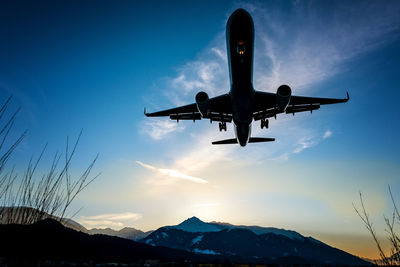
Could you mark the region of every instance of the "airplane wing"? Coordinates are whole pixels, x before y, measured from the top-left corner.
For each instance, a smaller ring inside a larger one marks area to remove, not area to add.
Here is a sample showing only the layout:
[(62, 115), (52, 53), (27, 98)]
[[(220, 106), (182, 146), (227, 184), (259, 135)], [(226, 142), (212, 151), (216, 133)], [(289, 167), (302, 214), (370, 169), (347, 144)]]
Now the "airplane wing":
[[(329, 98), (306, 97), (304, 96), (291, 96), (290, 101), (284, 113), (291, 114), (307, 111), (311, 112), (320, 108), (320, 105), (340, 103), (346, 103), (349, 99), (349, 95), (347, 92), (347, 97), (343, 99)], [(254, 109), (253, 111), (254, 119), (257, 120), (268, 118), (276, 116), (279, 112), (276, 107), (276, 94), (272, 93), (256, 91), (254, 99)]]
[[(232, 120), (232, 107), (230, 98), (228, 94), (225, 94), (209, 99), (210, 111), (209, 115), (206, 118), (212, 121), (231, 122)], [(151, 113), (147, 113), (145, 109), (145, 115), (148, 117), (152, 117), (169, 116), (171, 120), (194, 120), (192, 121), (203, 119), (197, 107), (196, 103), (187, 105), (178, 107), (156, 112)]]
[(304, 105), (311, 104), (315, 104), (324, 105), (329, 104), (344, 103), (348, 101), (350, 99), (349, 96), (348, 91), (346, 94), (346, 98), (342, 99), (330, 98), (320, 98), (312, 97), (296, 96), (292, 96), (290, 100), (289, 106)]

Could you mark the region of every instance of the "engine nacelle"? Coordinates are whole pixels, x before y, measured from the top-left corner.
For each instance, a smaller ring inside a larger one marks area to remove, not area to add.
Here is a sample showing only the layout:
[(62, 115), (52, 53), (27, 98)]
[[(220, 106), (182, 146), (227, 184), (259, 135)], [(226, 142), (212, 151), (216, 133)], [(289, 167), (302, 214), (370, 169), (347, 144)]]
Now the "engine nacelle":
[(291, 95), (291, 88), (287, 85), (282, 85), (277, 89), (276, 98), (276, 105), (278, 109), (280, 112), (284, 112), (286, 109), (290, 101)]
[(210, 103), (209, 99), (208, 94), (202, 91), (198, 93), (197, 93), (195, 97), (195, 101), (197, 106), (197, 108), (202, 117), (208, 117), (208, 116), (210, 112)]

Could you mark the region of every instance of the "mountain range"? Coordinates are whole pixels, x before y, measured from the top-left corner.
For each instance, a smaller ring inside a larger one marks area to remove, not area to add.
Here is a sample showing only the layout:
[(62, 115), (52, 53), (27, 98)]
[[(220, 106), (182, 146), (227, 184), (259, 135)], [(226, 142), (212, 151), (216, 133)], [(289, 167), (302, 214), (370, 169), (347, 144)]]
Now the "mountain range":
[[(20, 258), (21, 253), (44, 259), (66, 259), (71, 259), (79, 261), (86, 259), (97, 261), (112, 260), (119, 262), (129, 262), (147, 259), (180, 262), (188, 260), (198, 262), (264, 263), (271, 264), (307, 264), (330, 265), (370, 265), (370, 263), (348, 253), (328, 245), (311, 237), (306, 237), (294, 231), (269, 227), (234, 225), (228, 223), (214, 222), (204, 222), (196, 217), (192, 217), (177, 225), (161, 227), (154, 231), (145, 232), (132, 228), (127, 227), (117, 231), (109, 228), (88, 230), (73, 220), (61, 220), (62, 225), (53, 219), (47, 219), (31, 225), (0, 224), (0, 234), (3, 245), (0, 245), (0, 256), (13, 256), (13, 246)], [(66, 253), (72, 249), (74, 254)]]
[(192, 217), (176, 225), (161, 227), (154, 231), (145, 232), (129, 227), (116, 231), (109, 228), (103, 229), (92, 229), (87, 232), (91, 234), (102, 234), (126, 238), (153, 246), (159, 246), (183, 250), (197, 254), (210, 255), (223, 257), (250, 262), (266, 262), (271, 263), (275, 262), (328, 264), (339, 265), (369, 265), (366, 261), (339, 249), (330, 246), (318, 240), (311, 237), (306, 237), (294, 231), (270, 227), (236, 225), (220, 222), (204, 222), (196, 217)]
[(367, 263), (361, 259), (348, 253), (328, 245), (311, 237), (305, 237), (294, 231), (287, 230), (269, 227), (235, 225), (224, 223), (213, 222), (207, 223), (202, 221), (195, 217), (192, 217), (175, 226), (166, 226), (158, 229), (139, 241), (154, 246), (160, 246), (179, 249), (200, 254), (217, 255), (242, 258), (249, 260), (265, 262), (271, 263), (281, 259), (277, 262), (287, 261), (294, 263), (313, 263), (335, 265), (366, 265)]

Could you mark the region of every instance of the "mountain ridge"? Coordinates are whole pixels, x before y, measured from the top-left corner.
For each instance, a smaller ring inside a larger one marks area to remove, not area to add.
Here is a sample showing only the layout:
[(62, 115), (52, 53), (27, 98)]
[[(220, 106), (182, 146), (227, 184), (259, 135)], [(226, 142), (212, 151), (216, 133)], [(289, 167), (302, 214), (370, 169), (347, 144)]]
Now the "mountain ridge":
[[(155, 260), (163, 262), (183, 262), (186, 260), (197, 262), (207, 262), (216, 260), (216, 258), (205, 255), (198, 255), (190, 252), (163, 247), (155, 247), (144, 244), (123, 238), (98, 234), (92, 235), (63, 226), (61, 223), (53, 219), (48, 218), (29, 225), (13, 224), (0, 224), (0, 234), (1, 238), (0, 247), (0, 258), (3, 263), (9, 261), (14, 266), (19, 266), (15, 263), (22, 263), (26, 265), (26, 261), (31, 262), (48, 262), (49, 260), (57, 262), (64, 261), (79, 263), (104, 263), (111, 262), (123, 263), (142, 262), (145, 260)], [(46, 266), (52, 266), (47, 263)]]
[(12, 223), (21, 224), (31, 223), (38, 220), (38, 221), (46, 219), (52, 219), (60, 222), (64, 226), (71, 229), (82, 232), (88, 233), (88, 229), (87, 229), (79, 223), (72, 219), (68, 218), (60, 218), (56, 216), (47, 213), (31, 207), (26, 207), (22, 206), (12, 207), (0, 206), (0, 224), (8, 224)]
[[(20, 257), (22, 252), (25, 258), (82, 261), (89, 259), (99, 262), (109, 261), (130, 262), (148, 258), (178, 262), (187, 260), (201, 262), (212, 262), (217, 261), (243, 263), (290, 264), (351, 265), (370, 265), (366, 261), (310, 237), (304, 237), (296, 232), (282, 229), (299, 235), (291, 238), (285, 235), (273, 233), (270, 228), (266, 228), (255, 226), (235, 226), (230, 224), (208, 223), (202, 221), (196, 217), (192, 217), (177, 225), (161, 227), (137, 242), (124, 238), (101, 234), (91, 234), (67, 228), (51, 218), (29, 225), (7, 224), (0, 225), (0, 235), (2, 239), (0, 246), (0, 256), (12, 257)], [(128, 232), (134, 228), (127, 227), (120, 230)], [(114, 234), (118, 232), (110, 228), (106, 230)], [(270, 232), (265, 233), (254, 231), (259, 229)], [(199, 231), (194, 231), (196, 226), (200, 226)], [(73, 253), (64, 253), (72, 249)], [(186, 231), (179, 228), (187, 229), (193, 231)]]
[(187, 219), (177, 225), (159, 227), (162, 228), (179, 229), (190, 232), (215, 232), (220, 231), (226, 229), (240, 228), (247, 229), (255, 233), (255, 234), (272, 233), (285, 236), (294, 239), (301, 239), (306, 238), (298, 233), (292, 230), (288, 230), (280, 228), (270, 227), (266, 227), (254, 225), (249, 226), (243, 225), (236, 225), (224, 222), (219, 222), (213, 221), (209, 222), (205, 222), (201, 220), (195, 216)]
[[(22, 264), (32, 266), (38, 266), (43, 264), (47, 267), (64, 263), (68, 266), (95, 265), (103, 263), (117, 265), (125, 263), (137, 266), (142, 266), (149, 261), (154, 266), (166, 263), (171, 267), (175, 264), (187, 266), (198, 263), (222, 263), (226, 266), (232, 266), (232, 264), (259, 264), (257, 263), (287, 265), (296, 264), (322, 264), (322, 262), (300, 257), (285, 256), (274, 259), (266, 258), (243, 257), (236, 255), (221, 255), (209, 253), (197, 253), (160, 246), (151, 246), (123, 238), (98, 234), (92, 235), (71, 229), (52, 219), (46, 219), (29, 225), (9, 224), (0, 224), (0, 234), (2, 242), (0, 242), (0, 258), (2, 263), (17, 266)], [(184, 231), (176, 229), (170, 229), (174, 231)], [(206, 250), (197, 250), (201, 252)]]
[(149, 235), (139, 241), (150, 245), (167, 247), (184, 250), (198, 254), (216, 255), (246, 258), (261, 259), (268, 259), (272, 261), (276, 259), (285, 257), (288, 261), (296, 259), (300, 261), (304, 260), (308, 262), (317, 262), (321, 264), (348, 265), (367, 265), (370, 264), (361, 259), (344, 251), (330, 246), (318, 240), (311, 237), (305, 237), (295, 231), (268, 227), (236, 225), (225, 223), (218, 223), (214, 222), (208, 223), (202, 221), (196, 217), (191, 217), (177, 225), (160, 227)]
[(102, 234), (111, 236), (115, 236), (132, 240), (136, 240), (141, 239), (149, 235), (149, 234), (154, 231), (150, 231), (144, 232), (138, 229), (131, 227), (125, 227), (119, 230), (115, 230), (111, 228), (93, 228), (88, 230), (88, 233), (92, 235), (97, 234)]

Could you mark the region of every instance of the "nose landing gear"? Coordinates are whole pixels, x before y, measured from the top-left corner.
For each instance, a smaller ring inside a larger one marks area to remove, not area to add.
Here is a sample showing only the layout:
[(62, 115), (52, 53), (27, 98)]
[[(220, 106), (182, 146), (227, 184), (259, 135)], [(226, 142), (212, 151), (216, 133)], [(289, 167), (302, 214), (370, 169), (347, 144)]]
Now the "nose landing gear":
[(219, 125), (219, 130), (222, 131), (222, 130), (226, 131), (227, 130), (226, 123), (227, 122), (220, 122)]
[(267, 119), (261, 119), (261, 129), (265, 128), (268, 129), (269, 125), (269, 120)]

